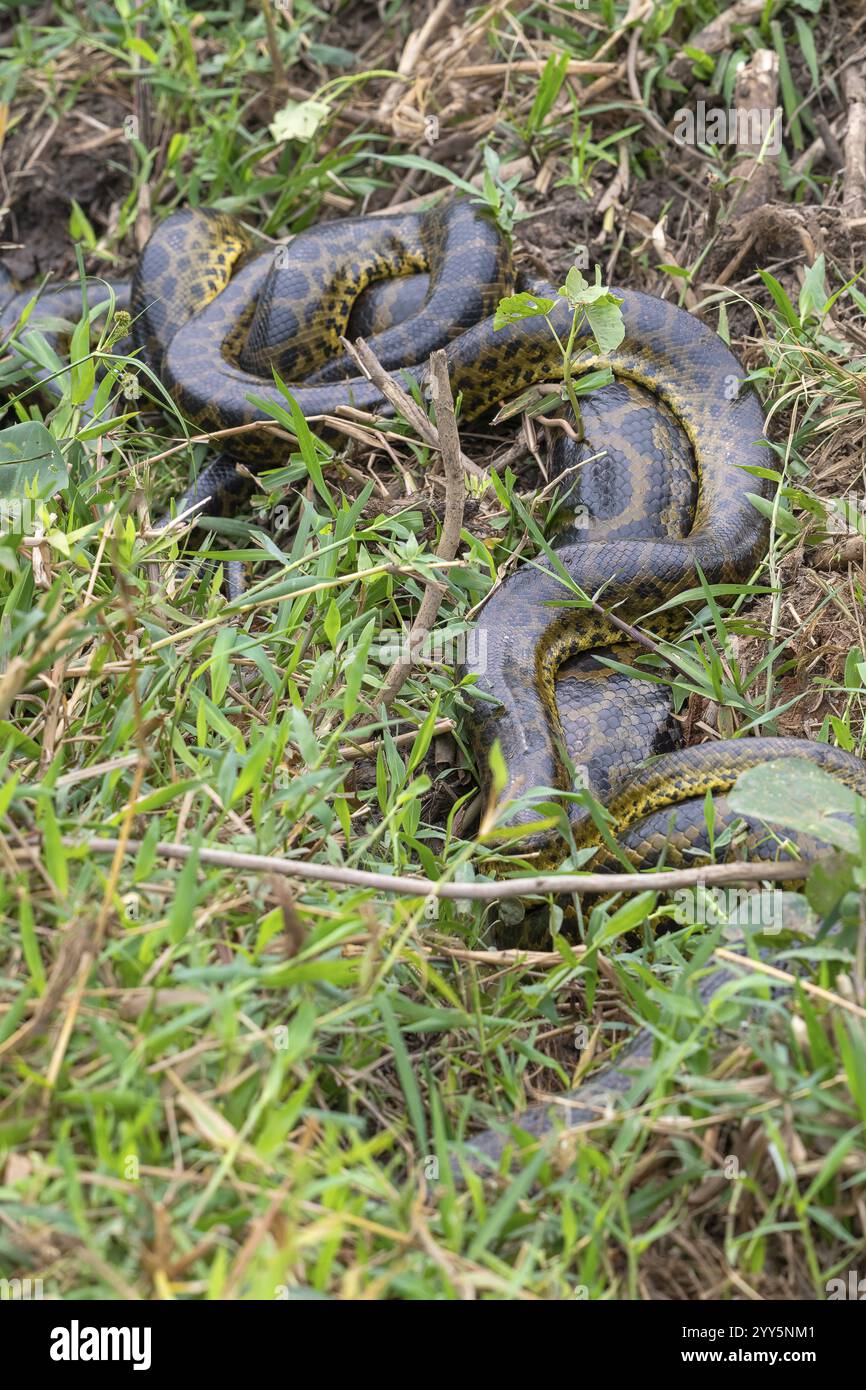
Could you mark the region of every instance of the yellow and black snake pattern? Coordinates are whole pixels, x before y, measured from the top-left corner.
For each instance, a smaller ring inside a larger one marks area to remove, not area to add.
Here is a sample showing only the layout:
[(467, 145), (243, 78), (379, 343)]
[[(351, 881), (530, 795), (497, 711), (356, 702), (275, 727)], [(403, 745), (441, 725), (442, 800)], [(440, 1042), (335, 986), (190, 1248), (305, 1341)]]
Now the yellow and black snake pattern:
[[(525, 565), (495, 591), (482, 611), (465, 672), (479, 772), (485, 785), (494, 739), (503, 753), (508, 780), (499, 797), (505, 820), (538, 821), (531, 804), (509, 814), (511, 803), (538, 788), (571, 790), (573, 772), (609, 810), (622, 846), (636, 865), (690, 862), (707, 847), (703, 794), (727, 792), (743, 766), (784, 754), (800, 754), (828, 768), (855, 790), (866, 792), (865, 763), (841, 750), (802, 741), (752, 738), (678, 749), (663, 687), (613, 674), (591, 655), (600, 650), (616, 656), (625, 639), (606, 617), (574, 602), (581, 593), (632, 625), (649, 615), (654, 634), (675, 637), (688, 614), (669, 602), (685, 590), (748, 579), (766, 549), (766, 524), (747, 494), (765, 491), (759, 471), (766, 461), (761, 407), (724, 342), (694, 316), (635, 290), (618, 290), (627, 334), (615, 353), (597, 354), (585, 338), (575, 345), (575, 367), (610, 367), (617, 381), (581, 399), (582, 443), (564, 431), (551, 459), (552, 474), (568, 476), (566, 521), (554, 541), (558, 574), (546, 564)], [(560, 377), (572, 310), (560, 299), (549, 314), (493, 329), (493, 310), (514, 285), (510, 247), (486, 212), (463, 197), (421, 213), (366, 217), (319, 225), (298, 234), (287, 246), (257, 253), (248, 232), (228, 214), (202, 209), (176, 211), (155, 231), (140, 256), (130, 291), (134, 343), (188, 419), (201, 431), (225, 430), (262, 419), (261, 400), (286, 405), (272, 375), (279, 373), (307, 419), (336, 414), (347, 406), (387, 416), (391, 409), (373, 384), (359, 375), (341, 346), (341, 336), (364, 333), (382, 365), (424, 389), (430, 351), (445, 347), (453, 389), (470, 421), (531, 384)], [(254, 470), (283, 463), (286, 445), (264, 430), (233, 437), (230, 451), (204, 472), (178, 505), (214, 512), (233, 508), (249, 486), (233, 459)], [(547, 865), (563, 853), (560, 837), (547, 833), (526, 836), (526, 850)], [(600, 844), (594, 821), (579, 807), (570, 811), (577, 847)], [(758, 826), (746, 828), (752, 853), (776, 854), (776, 844)], [(80, 289), (58, 291), (58, 311), (74, 315)], [(26, 295), (7, 303), (0, 326), (7, 329)], [(716, 834), (729, 823), (721, 800)]]

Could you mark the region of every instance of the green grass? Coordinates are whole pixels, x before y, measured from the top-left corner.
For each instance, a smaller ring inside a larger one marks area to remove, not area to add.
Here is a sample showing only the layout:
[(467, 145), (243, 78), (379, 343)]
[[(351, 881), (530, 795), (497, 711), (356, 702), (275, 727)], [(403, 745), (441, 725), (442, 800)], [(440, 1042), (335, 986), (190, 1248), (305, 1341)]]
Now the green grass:
[[(779, 964), (836, 997), (822, 997), (789, 980), (774, 993), (753, 969), (706, 1004), (695, 985), (723, 931), (685, 925), (682, 908), (651, 892), (584, 908), (576, 945), (564, 939), (560, 908), (546, 905), (553, 934), (539, 959), (501, 956), (495, 910), (477, 901), (439, 902), (213, 867), (194, 855), (207, 847), (472, 883), (528, 867), (479, 839), (462, 695), (445, 660), (418, 665), (388, 712), (378, 702), (395, 632), (411, 621), (431, 575), (447, 584), (436, 635), (455, 640), (524, 534), (527, 508), (542, 531), (555, 501), (537, 498), (525, 466), (479, 498), (456, 566), (435, 567), (438, 529), (421, 497), (434, 458), (408, 431), (375, 461), (390, 495), (365, 482), (368, 454), (337, 455), (310, 435), (238, 519), (213, 525), (207, 581), (174, 568), (178, 542), (147, 527), (209, 456), (194, 445), (153, 463), (184, 431), (119, 399), (95, 428), (81, 424), (93, 361), (84, 348), (53, 409), (37, 401), (30, 369), (8, 355), (0, 366), (20, 458), (51, 457), (59, 492), (42, 510), (39, 546), (0, 544), (0, 1046), (0, 1121), (0, 1275), (42, 1277), (47, 1297), (650, 1298), (823, 1297), (827, 1280), (862, 1263), (866, 1047), (863, 1025), (862, 853), (849, 854), (842, 898), (820, 883), (784, 897), (785, 929), (771, 939)], [(109, 130), (132, 114), (135, 74), (148, 77), (151, 143), (137, 126), (91, 156), (114, 190), (113, 212), (77, 184), (56, 241), (79, 240), (90, 272), (127, 270), (139, 228), (190, 201), (225, 207), (267, 236), (487, 172), (481, 193), (530, 244), (550, 196), (532, 185), (546, 159), (563, 208), (580, 210), (548, 251), (561, 269), (604, 228), (594, 206), (624, 150), (638, 206), (684, 215), (690, 193), (618, 85), (583, 104), (561, 68), (500, 78), (501, 122), (473, 142), (472, 120), (489, 108), (467, 78), (441, 139), (469, 130), (469, 146), (444, 157), (375, 120), (382, 95), (420, 11), (394, 3), (360, 63), (343, 43), (372, 35), (362, 5), (294, 3), (295, 28), (276, 18), (293, 99), (318, 92), (329, 108), (309, 139), (277, 142), (268, 128), (281, 105), (259, 6), (235, 1), (207, 11), (173, 0), (144, 5), (56, 2), (50, 27), (19, 9), (0, 67), (8, 176), (53, 123), (43, 156), (62, 178), (65, 133), (92, 108)], [(840, 245), (810, 269), (802, 292), (781, 252), (721, 290), (703, 287), (707, 242), (687, 237), (676, 275), (629, 229), (612, 280), (696, 297), (748, 363), (773, 412), (768, 468), (780, 481), (768, 561), (741, 592), (706, 596), (679, 647), (676, 673), (647, 657), (639, 665), (671, 685), (675, 704), (724, 730), (808, 731), (861, 754), (866, 675), (860, 571), (820, 571), (820, 596), (802, 613), (799, 566), (817, 553), (840, 493), (864, 494), (855, 460), (833, 471), (862, 409), (863, 356), (837, 326), (861, 324), (865, 302)], [(814, 137), (819, 84), (835, 39), (821, 3), (775, 4), (728, 49), (672, 82), (664, 71), (685, 38), (723, 5), (660, 3), (640, 33), (641, 89), (654, 110), (704, 91), (728, 99), (735, 57), (766, 43), (786, 50), (784, 198), (818, 207), (832, 182), (825, 163), (797, 175), (790, 163)], [(547, 1155), (528, 1150), (518, 1179), (454, 1181), (448, 1161), (455, 1142), (598, 1066), (642, 1022), (659, 1040), (644, 1097)], [(504, 63), (553, 47), (573, 59), (622, 59), (624, 4), (601, 3), (588, 12), (527, 2), (514, 16), (490, 15), (466, 61)], [(240, 552), (252, 579), (242, 611), (225, 609), (217, 563)], [(84, 847), (90, 836), (133, 837), (141, 846), (117, 865)], [(489, 435), (463, 433), (463, 444), (482, 465), (493, 457)], [(185, 865), (157, 854), (160, 839), (194, 847)], [(434, 80), (429, 105), (447, 110), (448, 88)], [(622, 221), (592, 254), (604, 266)], [(806, 647), (787, 604), (816, 634)]]

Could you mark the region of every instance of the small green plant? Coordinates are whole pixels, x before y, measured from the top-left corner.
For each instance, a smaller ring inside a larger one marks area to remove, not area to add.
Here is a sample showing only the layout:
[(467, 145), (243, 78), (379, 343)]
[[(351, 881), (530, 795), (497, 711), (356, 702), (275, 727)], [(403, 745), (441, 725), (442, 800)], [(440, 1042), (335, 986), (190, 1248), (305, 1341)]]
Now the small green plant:
[[(574, 265), (569, 271), (557, 300), (527, 291), (503, 298), (497, 307), (494, 319), (494, 332), (507, 325), (540, 316), (544, 317), (562, 355), (563, 369), (563, 391), (577, 418), (580, 414), (574, 368), (574, 346), (581, 328), (585, 325), (601, 356), (614, 352), (625, 336), (625, 327), (619, 306), (623, 303), (608, 286), (602, 284), (600, 267), (595, 266), (595, 284), (588, 283), (580, 269)], [(564, 300), (573, 312), (567, 340), (563, 341), (554, 324), (551, 315), (557, 304)], [(590, 384), (584, 382), (582, 390), (595, 389), (604, 382), (595, 373)], [(606, 372), (603, 380), (612, 380), (612, 373)]]

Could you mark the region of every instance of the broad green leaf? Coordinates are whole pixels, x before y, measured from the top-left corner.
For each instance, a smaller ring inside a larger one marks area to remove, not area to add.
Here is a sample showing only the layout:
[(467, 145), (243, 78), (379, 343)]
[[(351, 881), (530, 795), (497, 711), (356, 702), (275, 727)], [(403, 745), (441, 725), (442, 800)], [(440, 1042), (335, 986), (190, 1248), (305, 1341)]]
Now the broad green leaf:
[(36, 421), (28, 421), (5, 428), (0, 434), (0, 531), (27, 529), (28, 499), (35, 497), (46, 499), (68, 486), (68, 472), (64, 458), (54, 438), (42, 424)]
[(822, 917), (829, 917), (838, 907), (847, 892), (854, 889), (853, 870), (853, 862), (841, 855), (836, 855), (831, 858), (819, 861), (815, 864), (808, 877), (805, 888), (806, 898), (811, 907)]
[(790, 757), (772, 760), (742, 772), (728, 797), (729, 804), (737, 814), (753, 818), (813, 837), (852, 854), (858, 850), (858, 838), (855, 827), (838, 817), (856, 815), (858, 808), (865, 807), (862, 799), (825, 771), (805, 758)]
[(21, 945), (33, 986), (39, 996), (44, 993), (46, 985), (46, 976), (40, 952), (30, 896), (23, 878), (19, 884), (19, 922)]
[(658, 894), (651, 892), (643, 892), (636, 895), (625, 903), (610, 917), (592, 943), (593, 947), (601, 947), (620, 936), (636, 929), (645, 921), (655, 906)]
[(323, 626), (327, 638), (332, 648), (336, 648), (341, 629), (341, 620), (339, 607), (335, 600), (331, 599), (325, 615)]
[(505, 297), (499, 301), (494, 316), (494, 331), (514, 322), (549, 313), (556, 302), (546, 297), (525, 292)]
[(507, 768), (499, 740), (495, 739), (489, 751), (488, 757), (492, 786), (495, 793), (499, 793), (506, 787), (508, 780)]
[(227, 689), (231, 673), (231, 654), (235, 646), (236, 630), (230, 626), (218, 629), (213, 647), (210, 670), (211, 694), (214, 704), (221, 705)]
[(585, 305), (585, 312), (591, 330), (601, 352), (605, 354), (615, 351), (625, 338), (625, 327), (620, 305), (622, 301), (611, 295), (607, 295)]
[(154, 65), (159, 65), (160, 61), (159, 56), (148, 42), (139, 36), (131, 35), (126, 40), (127, 47), (133, 52), (146, 59), (146, 61)]
[(403, 1092), (409, 1117), (413, 1128), (416, 1141), (420, 1152), (425, 1153), (428, 1147), (427, 1131), (423, 1104), (410, 1057), (400, 1028), (387, 995), (383, 992), (379, 1001), (379, 1010), (388, 1040), (394, 1054), (394, 1062)]
[(97, 243), (97, 238), (92, 225), (78, 202), (73, 197), (72, 201), (72, 210), (69, 221), (69, 233), (72, 241), (81, 241), (89, 249), (93, 249)]

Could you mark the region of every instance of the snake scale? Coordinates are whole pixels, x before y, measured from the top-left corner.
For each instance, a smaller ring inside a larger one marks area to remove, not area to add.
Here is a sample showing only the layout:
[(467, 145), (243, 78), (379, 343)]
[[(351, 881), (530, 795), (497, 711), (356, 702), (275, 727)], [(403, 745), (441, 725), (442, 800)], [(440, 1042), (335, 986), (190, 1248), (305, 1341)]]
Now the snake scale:
[[(676, 638), (689, 615), (670, 601), (688, 589), (747, 581), (767, 549), (766, 524), (747, 494), (763, 493), (764, 427), (760, 404), (727, 346), (698, 319), (655, 297), (618, 288), (626, 333), (620, 348), (603, 355), (585, 337), (575, 343), (575, 369), (610, 368), (616, 381), (581, 398), (581, 436), (563, 431), (550, 459), (552, 476), (567, 475), (565, 524), (553, 542), (558, 565), (599, 610), (562, 602), (575, 596), (547, 565), (524, 565), (501, 584), (482, 609), (476, 653), (462, 671), (472, 706), (469, 718), (482, 786), (488, 785), (491, 748), (498, 742), (507, 775), (498, 797), (502, 818), (529, 825), (539, 819), (530, 803), (514, 814), (506, 808), (537, 787), (572, 791), (573, 766), (608, 812), (621, 847), (636, 866), (693, 864), (710, 850), (703, 798), (716, 793), (715, 837), (734, 822), (724, 798), (742, 769), (773, 757), (795, 755), (820, 764), (854, 790), (866, 795), (866, 763), (840, 749), (796, 739), (744, 738), (678, 749), (662, 687), (614, 673), (597, 660), (629, 641), (608, 614), (635, 625), (650, 612), (655, 635)], [(559, 298), (550, 314), (493, 328), (493, 309), (515, 286), (509, 244), (486, 213), (465, 198), (455, 198), (423, 213), (358, 218), (311, 227), (275, 252), (257, 252), (246, 230), (228, 214), (200, 209), (176, 211), (157, 229), (140, 255), (130, 291), (134, 343), (189, 421), (200, 431), (229, 430), (264, 418), (258, 400), (286, 406), (272, 375), (277, 371), (307, 419), (337, 414), (346, 407), (388, 416), (392, 410), (375, 385), (359, 375), (341, 345), (342, 336), (364, 335), (382, 365), (425, 391), (429, 353), (445, 348), (452, 388), (470, 422), (530, 385), (561, 378), (573, 311)], [(221, 456), (177, 503), (213, 512), (235, 507), (247, 487), (233, 460), (253, 471), (283, 462), (285, 446), (269, 432), (253, 430), (231, 440), (232, 460)], [(762, 824), (741, 823), (737, 853), (775, 858), (779, 845)], [(605, 853), (589, 811), (572, 804), (569, 813), (576, 846)], [(560, 837), (547, 830), (525, 835), (525, 847), (540, 865), (563, 857)], [(4, 309), (0, 325), (8, 333), (22, 304), (18, 295)]]

